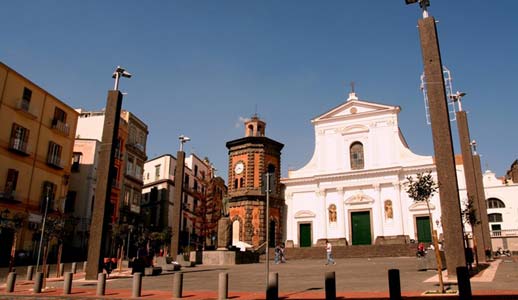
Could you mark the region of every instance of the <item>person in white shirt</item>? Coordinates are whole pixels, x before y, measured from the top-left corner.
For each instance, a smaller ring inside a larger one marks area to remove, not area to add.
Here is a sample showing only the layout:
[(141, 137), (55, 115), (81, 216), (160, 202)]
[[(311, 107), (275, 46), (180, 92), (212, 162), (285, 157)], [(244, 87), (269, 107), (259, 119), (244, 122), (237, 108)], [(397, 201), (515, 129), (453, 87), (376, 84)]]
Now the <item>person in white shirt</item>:
[(331, 264), (335, 265), (336, 263), (333, 258), (332, 255), (332, 246), (330, 242), (326, 239), (326, 252), (327, 260), (325, 265)]

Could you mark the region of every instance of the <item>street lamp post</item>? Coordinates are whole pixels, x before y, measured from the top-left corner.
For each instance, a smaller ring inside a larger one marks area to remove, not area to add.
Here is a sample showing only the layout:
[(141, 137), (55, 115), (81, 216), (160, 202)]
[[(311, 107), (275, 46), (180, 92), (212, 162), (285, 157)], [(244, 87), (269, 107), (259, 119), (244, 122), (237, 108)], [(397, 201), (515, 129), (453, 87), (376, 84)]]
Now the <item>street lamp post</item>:
[(49, 197), (50, 190), (50, 186), (47, 186), (47, 190), (46, 197), (44, 214), (42, 222), (42, 227), (41, 232), (37, 259), (36, 272), (38, 272), (39, 265), (41, 253), (42, 246), (44, 235), (45, 228), (48, 211)]
[(183, 180), (184, 174), (185, 154), (183, 150), (185, 143), (191, 140), (189, 137), (182, 135), (179, 136), (180, 148), (177, 153), (177, 157), (175, 174), (174, 183), (173, 212), (171, 218), (172, 230), (171, 237), (170, 252), (172, 257), (176, 258), (179, 253), (179, 249), (180, 237), (179, 239), (181, 225), (182, 213)]
[(95, 280), (102, 269), (107, 237), (108, 228), (111, 218), (109, 207), (113, 204), (110, 203), (112, 184), (115, 176), (114, 159), (118, 137), (118, 133), (123, 94), (118, 90), (120, 77), (132, 78), (131, 74), (118, 65), (111, 77), (115, 79), (114, 90), (109, 90), (105, 109), (102, 139), (99, 154), (99, 158), (97, 172), (97, 185), (90, 229), (90, 237), (88, 245), (88, 256), (86, 273), (85, 278), (91, 280)]

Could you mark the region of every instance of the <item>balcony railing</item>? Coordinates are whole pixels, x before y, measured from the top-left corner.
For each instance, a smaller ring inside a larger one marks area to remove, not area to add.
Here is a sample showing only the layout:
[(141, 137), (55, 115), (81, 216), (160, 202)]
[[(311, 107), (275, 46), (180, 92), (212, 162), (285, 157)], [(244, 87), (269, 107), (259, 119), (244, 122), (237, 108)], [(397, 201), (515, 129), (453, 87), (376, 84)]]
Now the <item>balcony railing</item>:
[(61, 160), (59, 156), (48, 156), (47, 159), (47, 164), (55, 168), (59, 169), (63, 169), (63, 166), (61, 164)]
[(492, 230), (490, 233), (492, 238), (493, 237), (505, 237), (518, 236), (518, 229), (512, 229), (508, 230)]
[(56, 130), (62, 134), (67, 136), (69, 135), (70, 127), (68, 124), (58, 119), (53, 119), (52, 122), (52, 128)]
[(28, 116), (32, 118), (36, 118), (37, 116), (30, 112), (30, 102), (31, 101), (21, 98), (17, 100), (16, 105), (16, 109), (27, 114)]
[(21, 154), (28, 155), (27, 145), (28, 143), (18, 138), (13, 138), (12, 140), (11, 138), (9, 145), (9, 149)]

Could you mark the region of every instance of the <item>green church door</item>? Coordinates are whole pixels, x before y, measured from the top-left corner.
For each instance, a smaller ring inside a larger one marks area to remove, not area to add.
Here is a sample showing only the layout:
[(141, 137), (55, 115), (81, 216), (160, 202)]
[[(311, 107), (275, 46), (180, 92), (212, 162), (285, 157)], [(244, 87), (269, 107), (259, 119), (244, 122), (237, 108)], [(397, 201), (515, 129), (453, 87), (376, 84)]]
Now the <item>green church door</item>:
[(370, 211), (364, 211), (362, 212), (351, 212), (352, 238), (352, 245), (371, 245), (371, 238), (370, 215)]
[(427, 216), (425, 217), (416, 217), (416, 221), (417, 233), (418, 242), (423, 242), (428, 243), (432, 241), (431, 235), (430, 222), (429, 217)]
[(311, 224), (309, 223), (302, 223), (304, 224), (299, 224), (299, 236), (300, 240), (299, 243), (300, 247), (310, 247), (312, 246), (311, 235)]

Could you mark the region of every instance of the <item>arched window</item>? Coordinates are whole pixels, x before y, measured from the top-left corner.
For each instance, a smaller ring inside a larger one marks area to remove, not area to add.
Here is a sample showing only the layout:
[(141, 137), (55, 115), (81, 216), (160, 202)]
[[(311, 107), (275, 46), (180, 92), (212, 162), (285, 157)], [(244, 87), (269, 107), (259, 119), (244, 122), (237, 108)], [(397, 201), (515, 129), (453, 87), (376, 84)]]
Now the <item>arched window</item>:
[(239, 187), (242, 188), (244, 187), (244, 178), (240, 178), (240, 183)]
[(235, 179), (234, 182), (234, 189), (237, 189), (238, 187), (238, 179)]
[(491, 213), (493, 214), (488, 214), (488, 222), (503, 222), (503, 219), (502, 214), (498, 213)]
[(500, 199), (494, 198), (489, 198), (487, 201), (487, 208), (505, 208), (505, 204)]
[(364, 154), (363, 147), (362, 143), (358, 142), (355, 142), (351, 144), (350, 149), (350, 161), (351, 169), (354, 170), (363, 169), (364, 167)]

